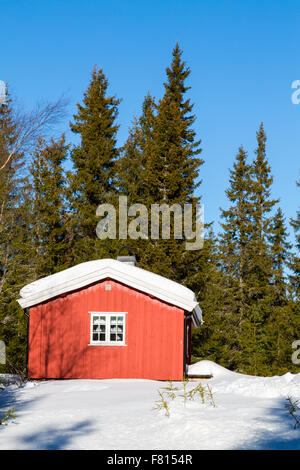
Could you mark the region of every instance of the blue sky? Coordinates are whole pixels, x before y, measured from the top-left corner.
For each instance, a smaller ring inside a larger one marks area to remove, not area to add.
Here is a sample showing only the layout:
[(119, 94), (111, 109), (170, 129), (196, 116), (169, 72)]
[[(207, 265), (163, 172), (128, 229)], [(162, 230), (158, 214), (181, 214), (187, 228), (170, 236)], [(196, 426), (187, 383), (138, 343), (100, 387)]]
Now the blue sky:
[(119, 142), (123, 144), (134, 115), (139, 115), (143, 98), (148, 91), (158, 98), (162, 96), (165, 71), (171, 60), (171, 52), (177, 40), (184, 52), (184, 58), (192, 71), (189, 81), (191, 97), (197, 117), (195, 128), (202, 141), (204, 164), (201, 170), (202, 183), (200, 191), (205, 208), (206, 221), (216, 220), (215, 229), (219, 229), (219, 206), (226, 207), (227, 202), (224, 192), (228, 185), (228, 177), (239, 145), (243, 144), (252, 158), (256, 143), (255, 136), (259, 124), (263, 120), (268, 139), (267, 151), (274, 178), (273, 195), (280, 198), (280, 204), (287, 218), (295, 216), (299, 203), (299, 190), (296, 186), (300, 165), (300, 106), (292, 103), (292, 82), (300, 79), (300, 4), (299, 0), (237, 0), (233, 1), (157, 0), (112, 0), (108, 1), (96, 0), (0, 0), (0, 79), (9, 82), (13, 93), (23, 100), (25, 106), (32, 107), (38, 99), (54, 100), (64, 92), (70, 99), (69, 116), (59, 130), (67, 133), (68, 140), (74, 139), (67, 126), (90, 79), (90, 73), (95, 63), (102, 67), (110, 82), (110, 92), (122, 99), (118, 121), (120, 125)]

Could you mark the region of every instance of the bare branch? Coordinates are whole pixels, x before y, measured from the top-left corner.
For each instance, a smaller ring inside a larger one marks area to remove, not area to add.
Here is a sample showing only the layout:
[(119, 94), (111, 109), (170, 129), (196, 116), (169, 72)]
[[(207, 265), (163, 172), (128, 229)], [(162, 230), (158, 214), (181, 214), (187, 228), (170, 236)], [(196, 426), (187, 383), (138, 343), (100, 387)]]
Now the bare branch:
[(4, 169), (16, 152), (21, 150), (24, 151), (34, 144), (38, 138), (55, 124), (61, 120), (66, 114), (65, 110), (67, 103), (67, 101), (63, 96), (54, 103), (38, 104), (34, 110), (28, 113), (23, 114), (20, 112), (15, 112), (16, 137), (14, 145), (6, 159), (0, 168), (0, 171)]

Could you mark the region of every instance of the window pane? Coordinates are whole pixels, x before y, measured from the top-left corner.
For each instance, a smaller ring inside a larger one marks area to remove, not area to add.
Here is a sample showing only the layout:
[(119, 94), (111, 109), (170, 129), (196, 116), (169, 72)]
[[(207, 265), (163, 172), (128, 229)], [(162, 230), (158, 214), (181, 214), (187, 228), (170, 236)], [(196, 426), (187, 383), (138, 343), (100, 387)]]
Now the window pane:
[(111, 314), (100, 314), (92, 314), (92, 320), (91, 325), (92, 341), (96, 343), (100, 343), (101, 342), (105, 344), (107, 342), (124, 342), (125, 319), (125, 315)]

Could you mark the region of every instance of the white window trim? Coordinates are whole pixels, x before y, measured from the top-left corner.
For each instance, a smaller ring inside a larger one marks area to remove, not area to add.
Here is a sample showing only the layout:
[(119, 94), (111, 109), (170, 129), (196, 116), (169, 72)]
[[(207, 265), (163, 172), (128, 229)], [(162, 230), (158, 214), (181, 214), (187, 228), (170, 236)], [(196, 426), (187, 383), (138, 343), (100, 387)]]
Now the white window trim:
[[(90, 321), (90, 342), (87, 346), (127, 346), (125, 342), (126, 336), (126, 316), (128, 312), (116, 312), (90, 311), (87, 313), (91, 314)], [(106, 316), (106, 333), (109, 331), (108, 326), (110, 325), (110, 321), (109, 321), (111, 316), (121, 316), (121, 314), (124, 318), (123, 325), (123, 341), (93, 341), (93, 330), (92, 326), (93, 326), (92, 320), (94, 316)]]

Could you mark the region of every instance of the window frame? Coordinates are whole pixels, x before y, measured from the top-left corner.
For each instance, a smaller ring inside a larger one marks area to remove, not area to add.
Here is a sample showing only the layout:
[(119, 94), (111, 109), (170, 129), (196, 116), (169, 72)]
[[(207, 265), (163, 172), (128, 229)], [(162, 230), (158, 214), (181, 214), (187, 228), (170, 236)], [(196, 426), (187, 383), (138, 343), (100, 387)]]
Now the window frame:
[[(126, 316), (128, 312), (103, 312), (89, 311), (90, 317), (90, 341), (89, 346), (126, 346)], [(112, 340), (107, 341), (107, 336), (111, 337), (110, 336), (111, 332), (110, 327), (111, 324), (109, 319), (113, 316), (123, 316), (123, 341), (110, 341)], [(105, 341), (93, 340), (93, 318), (96, 316), (105, 316), (106, 320), (105, 325), (106, 325), (105, 332), (105, 337), (106, 337)]]

